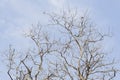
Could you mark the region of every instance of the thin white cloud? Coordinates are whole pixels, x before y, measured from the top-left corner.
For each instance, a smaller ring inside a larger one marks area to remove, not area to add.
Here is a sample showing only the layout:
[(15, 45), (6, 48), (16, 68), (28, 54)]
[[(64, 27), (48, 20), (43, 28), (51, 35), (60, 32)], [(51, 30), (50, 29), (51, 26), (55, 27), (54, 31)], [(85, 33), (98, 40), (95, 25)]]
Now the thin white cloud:
[(40, 13), (39, 6), (36, 5), (31, 3), (30, 1), (20, 0), (10, 0), (9, 3), (11, 5), (12, 9), (13, 9), (18, 13), (25, 17), (26, 18), (33, 19), (37, 19), (37, 17), (38, 17)]
[(54, 6), (54, 7), (61, 8), (65, 5), (66, 1), (67, 0), (49, 0), (50, 4)]
[[(2, 9), (2, 13), (4, 13), (0, 15), (0, 29), (3, 29), (0, 31), (0, 35), (2, 42), (1, 40), (1, 44), (4, 43), (4, 45), (8, 46), (7, 44), (19, 45), (20, 48), (23, 45), (25, 49), (26, 46), (26, 48), (29, 47), (29, 42), (24, 39), (23, 34), (24, 32), (22, 31), (25, 31), (29, 28), (27, 27), (31, 27), (31, 23), (32, 24), (38, 23), (36, 22), (39, 21), (40, 17), (40, 13), (39, 6), (34, 3), (33, 5), (31, 1), (19, 0), (2, 0), (0, 4), (0, 12)], [(20, 43), (25, 43), (25, 44), (20, 45), (22, 44)], [(1, 48), (3, 45), (0, 46)], [(9, 15), (8, 13), (9, 11)]]

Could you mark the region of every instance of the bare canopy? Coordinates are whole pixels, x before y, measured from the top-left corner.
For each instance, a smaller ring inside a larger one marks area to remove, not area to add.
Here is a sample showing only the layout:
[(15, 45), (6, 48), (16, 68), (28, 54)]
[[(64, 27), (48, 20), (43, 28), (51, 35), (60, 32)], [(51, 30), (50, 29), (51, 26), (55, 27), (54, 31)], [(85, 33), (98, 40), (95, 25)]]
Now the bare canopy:
[[(50, 17), (49, 20), (49, 26), (48, 24), (46, 28), (44, 25), (40, 25), (34, 26), (26, 36), (32, 40), (32, 41), (35, 45), (33, 49), (29, 49), (27, 52), (17, 53), (17, 52), (14, 48), (10, 47), (9, 51), (8, 62), (8, 72), (7, 72), (10, 78), (10, 80), (113, 80), (116, 75), (117, 70), (114, 67), (114, 61), (109, 62), (105, 61), (105, 57), (106, 57), (105, 53), (102, 49), (101, 44), (104, 39), (105, 35), (106, 37), (107, 35), (100, 33), (95, 26), (91, 23), (89, 19), (86, 15), (82, 16), (76, 11), (73, 11), (69, 10), (67, 11), (63, 11), (60, 13), (43, 13), (46, 15)], [(52, 35), (52, 31), (54, 31), (54, 36)], [(16, 57), (14, 56), (17, 55)]]

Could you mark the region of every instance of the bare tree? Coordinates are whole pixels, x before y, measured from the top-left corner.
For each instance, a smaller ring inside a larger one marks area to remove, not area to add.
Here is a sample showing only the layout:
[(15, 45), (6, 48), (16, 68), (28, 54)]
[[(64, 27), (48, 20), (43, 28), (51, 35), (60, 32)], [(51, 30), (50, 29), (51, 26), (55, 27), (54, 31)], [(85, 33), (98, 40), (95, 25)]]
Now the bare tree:
[[(37, 27), (33, 27), (27, 35), (32, 41), (35, 44), (34, 49), (29, 49), (28, 52), (24, 52), (20, 54), (15, 58), (14, 59), (14, 55), (16, 55), (16, 51), (10, 47), (9, 51), (8, 62), (9, 60), (8, 67), (8, 74), (11, 80), (113, 80), (116, 75), (117, 69), (115, 69), (114, 65), (114, 61), (112, 61), (108, 63), (105, 59), (105, 53), (102, 49), (101, 44), (104, 39), (105, 35), (106, 37), (107, 35), (100, 33), (97, 29), (90, 21), (86, 15), (82, 16), (79, 15), (77, 11), (73, 11), (69, 10), (67, 11), (63, 11), (63, 12), (59, 14), (55, 13), (50, 13), (52, 14), (44, 13), (47, 14), (50, 18), (50, 23), (51, 24), (47, 25), (48, 31), (46, 29), (45, 31), (45, 26), (41, 25), (37, 25)], [(51, 28), (56, 32), (55, 36), (54, 37), (49, 34), (46, 33), (48, 33)], [(56, 35), (56, 34), (58, 34), (60, 35)]]

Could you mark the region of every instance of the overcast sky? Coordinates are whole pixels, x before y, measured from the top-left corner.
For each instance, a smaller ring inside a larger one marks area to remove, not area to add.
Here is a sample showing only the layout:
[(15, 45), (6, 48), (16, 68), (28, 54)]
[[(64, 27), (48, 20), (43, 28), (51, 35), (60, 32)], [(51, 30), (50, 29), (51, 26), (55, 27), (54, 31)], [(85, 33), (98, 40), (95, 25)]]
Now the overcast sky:
[[(107, 43), (105, 45), (106, 50), (112, 50), (112, 56), (116, 58), (118, 60), (120, 60), (120, 46), (119, 48), (120, 40), (120, 4), (120, 0), (0, 0), (0, 52), (8, 48), (9, 44), (11, 44), (15, 47), (25, 49), (32, 45), (30, 45), (28, 40), (26, 40), (23, 34), (31, 27), (31, 24), (37, 24), (38, 21), (42, 23), (44, 23), (46, 20), (42, 14), (45, 11), (49, 12), (54, 11), (58, 11), (61, 9), (68, 7), (76, 8), (80, 11), (83, 12), (87, 10), (89, 14), (91, 19), (97, 26), (101, 28), (101, 30), (108, 31), (109, 28), (112, 33), (113, 37), (108, 39)], [(118, 80), (120, 79), (119, 77)]]

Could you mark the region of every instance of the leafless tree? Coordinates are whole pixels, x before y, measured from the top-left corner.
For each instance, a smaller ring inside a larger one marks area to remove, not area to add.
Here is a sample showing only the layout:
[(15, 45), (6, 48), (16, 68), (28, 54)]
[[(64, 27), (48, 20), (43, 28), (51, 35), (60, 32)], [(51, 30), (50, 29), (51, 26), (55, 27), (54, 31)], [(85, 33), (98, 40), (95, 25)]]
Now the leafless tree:
[[(8, 72), (7, 72), (11, 80), (113, 80), (116, 75), (117, 71), (114, 66), (114, 61), (112, 60), (108, 62), (105, 57), (106, 57), (105, 53), (102, 49), (104, 48), (101, 45), (104, 39), (107, 35), (100, 33), (95, 26), (91, 23), (89, 19), (86, 15), (80, 16), (78, 12), (69, 10), (67, 11), (62, 11), (62, 13), (44, 13), (50, 17), (50, 21), (49, 25), (47, 25), (48, 30), (46, 30), (45, 26), (41, 25), (37, 25), (37, 27), (33, 27), (30, 31), (26, 36), (30, 38), (34, 44), (35, 44), (33, 49), (29, 49), (28, 52), (17, 53), (17, 51), (11, 47), (10, 46), (9, 52), (8, 61)], [(53, 30), (55, 32), (54, 35), (56, 36), (51, 36), (51, 31), (49, 30)], [(17, 58), (14, 56), (19, 54), (19, 56), (16, 56)]]

